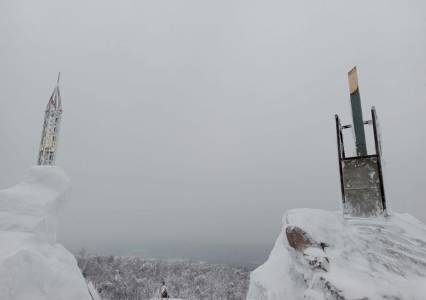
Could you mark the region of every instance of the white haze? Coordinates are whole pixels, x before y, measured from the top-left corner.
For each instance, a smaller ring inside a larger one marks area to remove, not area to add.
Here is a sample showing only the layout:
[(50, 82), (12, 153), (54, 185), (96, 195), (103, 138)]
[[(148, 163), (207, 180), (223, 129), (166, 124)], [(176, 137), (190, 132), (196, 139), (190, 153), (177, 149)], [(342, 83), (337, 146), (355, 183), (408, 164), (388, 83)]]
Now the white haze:
[(114, 252), (117, 247), (144, 252), (146, 247), (183, 246), (211, 247), (224, 244), (237, 252), (246, 245), (264, 245), (269, 250), (280, 227), (280, 217), (284, 210), (297, 207), (310, 207), (336, 210), (340, 208), (340, 199), (334, 121), (334, 113), (339, 113), (345, 122), (351, 122), (346, 72), (354, 65), (358, 66), (364, 114), (367, 118), (370, 105), (375, 105), (381, 122), (386, 163), (386, 190), (390, 207), (401, 212), (409, 212), (425, 222), (426, 146), (424, 118), (426, 111), (426, 3), (422, 1), (84, 1), (0, 1), (0, 152), (1, 158), (0, 187), (6, 187), (20, 180), (28, 167), (36, 161), (44, 109), (54, 85), (58, 70), (62, 72), (61, 89), (64, 109), (57, 164), (65, 169), (73, 182), (72, 199), (60, 221), (59, 238), (72, 249), (87, 247), (95, 251)]

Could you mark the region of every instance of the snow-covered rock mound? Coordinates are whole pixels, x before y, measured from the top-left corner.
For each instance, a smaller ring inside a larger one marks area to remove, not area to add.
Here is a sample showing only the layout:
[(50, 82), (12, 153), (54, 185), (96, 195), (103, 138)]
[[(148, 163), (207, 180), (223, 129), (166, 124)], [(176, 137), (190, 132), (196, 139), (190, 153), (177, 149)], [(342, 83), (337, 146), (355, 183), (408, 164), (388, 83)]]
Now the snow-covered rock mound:
[(309, 209), (289, 210), (283, 217), (283, 228), (266, 263), (256, 269), (251, 275), (250, 286), (247, 298), (251, 300), (276, 299), (344, 300), (368, 300), (390, 299), (397, 300), (426, 300), (426, 226), (410, 215), (393, 213), (389, 217), (371, 218), (344, 218), (340, 213)]
[(92, 299), (73, 255), (55, 241), (56, 230), (55, 225), (56, 210), (69, 186), (69, 180), (61, 168), (44, 166), (31, 168), (25, 180), (21, 183), (8, 189), (0, 191), (0, 299), (15, 300), (88, 300)]

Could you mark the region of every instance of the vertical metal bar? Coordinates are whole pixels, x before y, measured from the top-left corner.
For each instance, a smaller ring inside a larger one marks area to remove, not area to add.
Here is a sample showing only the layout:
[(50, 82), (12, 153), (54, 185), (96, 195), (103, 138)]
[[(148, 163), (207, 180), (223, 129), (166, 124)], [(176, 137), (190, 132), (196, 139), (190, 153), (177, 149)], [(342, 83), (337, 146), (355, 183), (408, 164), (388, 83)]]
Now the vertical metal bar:
[[(338, 127), (340, 128), (339, 133), (340, 131), (341, 147), (342, 158), (345, 158), (346, 157), (345, 153), (344, 142), (343, 135), (343, 131), (341, 129), (341, 126)], [(339, 120), (339, 124), (340, 125), (340, 121)]]
[(352, 112), (353, 123), (355, 135), (355, 140), (357, 155), (362, 156), (367, 155), (367, 151), (365, 135), (363, 117), (362, 111), (361, 100), (359, 91), (357, 71), (356, 66), (348, 72), (348, 77), (350, 92), (350, 97)]
[(377, 157), (377, 161), (378, 169), (380, 184), (380, 188), (382, 199), (382, 205), (385, 212), (386, 210), (386, 202), (384, 186), (383, 175), (381, 160), (381, 154), (378, 135), (377, 128), (377, 119), (375, 107), (373, 106), (371, 110), (372, 119), (375, 145), (375, 149)]
[(340, 180), (341, 190), (342, 202), (345, 203), (345, 198), (344, 187), (343, 178), (342, 159), (342, 151), (341, 146), (342, 148), (341, 138), (342, 132), (341, 134), (341, 129), (340, 120), (337, 114), (335, 115), (336, 127), (337, 144), (338, 154), (339, 170)]

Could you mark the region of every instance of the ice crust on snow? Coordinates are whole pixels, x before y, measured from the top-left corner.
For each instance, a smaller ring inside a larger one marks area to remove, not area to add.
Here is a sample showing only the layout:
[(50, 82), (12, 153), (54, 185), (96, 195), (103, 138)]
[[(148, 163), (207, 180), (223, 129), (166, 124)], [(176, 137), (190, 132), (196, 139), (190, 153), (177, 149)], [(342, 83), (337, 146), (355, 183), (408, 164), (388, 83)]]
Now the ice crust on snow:
[[(397, 299), (424, 300), (426, 293), (426, 225), (408, 214), (391, 213), (388, 217), (366, 218), (344, 218), (341, 213), (310, 209), (295, 209), (285, 213), (283, 219), (283, 228), (267, 261), (252, 272), (247, 300), (255, 300), (308, 299), (312, 300), (357, 299)], [(285, 233), (287, 226), (298, 226), (308, 233), (317, 242), (326, 244), (325, 250), (318, 248), (308, 248), (302, 253), (289, 246)], [(326, 270), (313, 268), (306, 260), (314, 257), (321, 259), (327, 258), (329, 262)]]
[(0, 191), (0, 299), (17, 300), (92, 300), (85, 281), (78, 267), (74, 256), (61, 245), (56, 243), (56, 212), (63, 201), (70, 185), (69, 180), (63, 170), (57, 167), (38, 166), (30, 169), (24, 181), (10, 188)]

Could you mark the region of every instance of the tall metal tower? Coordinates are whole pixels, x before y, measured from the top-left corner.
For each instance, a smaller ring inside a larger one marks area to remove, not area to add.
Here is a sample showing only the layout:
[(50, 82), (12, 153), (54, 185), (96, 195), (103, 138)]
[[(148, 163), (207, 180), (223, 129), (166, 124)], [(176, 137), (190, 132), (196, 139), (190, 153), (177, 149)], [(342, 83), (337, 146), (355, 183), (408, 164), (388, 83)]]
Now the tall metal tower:
[(62, 111), (61, 99), (59, 87), (60, 73), (59, 73), (56, 85), (46, 107), (42, 133), (39, 153), (38, 160), (38, 165), (54, 165), (55, 163), (56, 153), (61, 119)]

